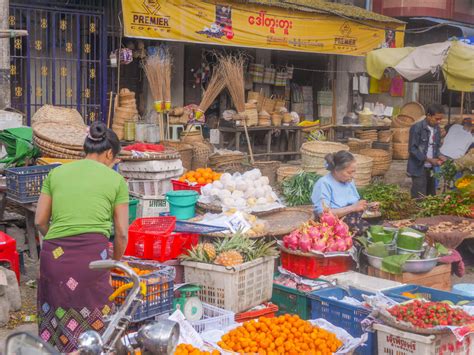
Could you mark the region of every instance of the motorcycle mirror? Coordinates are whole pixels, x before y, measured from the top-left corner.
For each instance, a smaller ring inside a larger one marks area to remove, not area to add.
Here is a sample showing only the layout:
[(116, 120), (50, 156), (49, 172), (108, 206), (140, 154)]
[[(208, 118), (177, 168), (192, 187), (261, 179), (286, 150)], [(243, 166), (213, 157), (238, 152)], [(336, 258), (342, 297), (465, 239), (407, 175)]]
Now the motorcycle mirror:
[(79, 336), (78, 341), (78, 350), (81, 355), (98, 355), (102, 353), (103, 347), (103, 342), (101, 336), (97, 332), (93, 331), (86, 331)]
[(24, 332), (17, 332), (7, 337), (6, 342), (6, 346), (5, 355), (19, 355), (17, 354), (26, 355), (59, 355), (61, 354), (57, 351), (50, 345), (46, 343), (41, 339), (31, 334)]
[(173, 354), (179, 340), (179, 336), (180, 332), (178, 323), (168, 320), (161, 320), (158, 322), (154, 322), (141, 327), (137, 335), (137, 340), (142, 347), (153, 354)]

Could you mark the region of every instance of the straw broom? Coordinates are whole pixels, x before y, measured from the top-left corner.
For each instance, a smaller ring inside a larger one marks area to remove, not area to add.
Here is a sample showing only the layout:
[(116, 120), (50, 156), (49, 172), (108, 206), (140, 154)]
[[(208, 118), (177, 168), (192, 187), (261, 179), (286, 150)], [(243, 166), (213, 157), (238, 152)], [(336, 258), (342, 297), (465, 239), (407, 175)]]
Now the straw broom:
[(159, 54), (155, 54), (147, 57), (146, 61), (145, 61), (143, 66), (151, 91), (154, 101), (154, 107), (158, 115), (158, 122), (160, 129), (160, 139), (164, 139), (163, 119), (160, 113), (162, 112), (163, 96), (163, 73), (162, 62), (161, 58)]
[(166, 126), (167, 128), (165, 134), (167, 137), (169, 133), (169, 118), (168, 114), (171, 108), (171, 84), (172, 62), (172, 56), (167, 47), (162, 47), (161, 50), (162, 63), (163, 79), (163, 88), (164, 106), (164, 110), (166, 114)]
[(219, 56), (220, 66), (220, 72), (224, 80), (239, 115), (243, 118), (244, 128), (247, 140), (251, 163), (254, 163), (253, 153), (247, 128), (247, 118), (245, 112), (245, 86), (244, 71), (245, 57), (241, 54), (237, 54), (235, 55)]
[(217, 97), (222, 91), (226, 86), (225, 80), (222, 76), (221, 70), (218, 65), (214, 68), (214, 72), (205, 91), (202, 96), (201, 101), (198, 107), (198, 111), (197, 115), (199, 115), (197, 118), (199, 119), (202, 114), (208, 109)]

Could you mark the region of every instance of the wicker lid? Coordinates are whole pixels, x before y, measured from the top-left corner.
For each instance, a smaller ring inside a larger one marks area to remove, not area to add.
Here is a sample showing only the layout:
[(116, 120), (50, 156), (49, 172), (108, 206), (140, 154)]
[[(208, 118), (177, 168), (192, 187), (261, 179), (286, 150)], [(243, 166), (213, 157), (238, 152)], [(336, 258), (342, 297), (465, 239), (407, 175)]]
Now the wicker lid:
[(420, 103), (416, 102), (409, 102), (402, 107), (400, 111), (400, 114), (405, 115), (412, 117), (415, 121), (417, 121), (422, 118), (425, 114), (425, 110), (423, 106)]
[(85, 126), (83, 119), (81, 115), (77, 110), (68, 108), (49, 105), (44, 105), (33, 115), (32, 120), (32, 127), (41, 122), (54, 122), (58, 123), (71, 124), (81, 126)]
[(36, 136), (48, 142), (64, 146), (67, 148), (70, 147), (82, 147), (84, 143), (87, 133), (85, 126), (81, 126), (72, 124), (60, 124), (52, 122), (39, 122), (33, 127), (33, 131)]
[(390, 156), (390, 154), (388, 151), (380, 149), (362, 149), (360, 152), (360, 154), (374, 158), (377, 160), (377, 158), (386, 158)]
[(318, 141), (314, 141), (312, 142), (307, 142), (302, 145), (301, 150), (302, 152), (313, 153), (332, 153), (337, 152), (342, 150), (347, 151), (349, 150), (349, 146), (340, 143), (334, 142)]

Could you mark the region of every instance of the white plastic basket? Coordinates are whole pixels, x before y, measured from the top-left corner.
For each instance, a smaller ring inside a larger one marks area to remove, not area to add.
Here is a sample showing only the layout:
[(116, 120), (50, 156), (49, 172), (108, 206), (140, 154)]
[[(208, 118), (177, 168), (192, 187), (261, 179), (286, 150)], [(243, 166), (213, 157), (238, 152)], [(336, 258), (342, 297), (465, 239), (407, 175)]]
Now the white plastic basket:
[(164, 196), (140, 196), (139, 200), (137, 212), (137, 218), (156, 217), (160, 216), (161, 213), (165, 213), (169, 212), (169, 204)]
[(450, 332), (442, 335), (432, 335), (426, 336), (403, 331), (390, 327), (379, 324), (374, 324), (373, 328), (377, 331), (378, 347), (378, 354), (385, 354), (408, 355), (439, 355), (450, 354), (461, 355), (474, 354), (474, 334), (466, 336), (462, 342), (458, 342), (454, 335)]
[(176, 178), (182, 175), (185, 169), (179, 169), (175, 170), (163, 172), (137, 172), (125, 171), (121, 171), (121, 175), (125, 178), (132, 180), (140, 179), (143, 180), (158, 180), (171, 179)]
[(119, 164), (119, 170), (122, 172), (164, 172), (169, 171), (178, 170), (183, 168), (181, 159), (175, 159), (173, 160), (162, 160), (140, 161), (131, 161), (123, 162)]
[(404, 285), (399, 282), (388, 280), (378, 278), (352, 271), (347, 271), (349, 272), (345, 272), (326, 276), (321, 276), (321, 278), (326, 280), (333, 281), (335, 280), (337, 285), (348, 287), (352, 287), (369, 292), (373, 292), (384, 291), (391, 288), (396, 287)]
[(274, 266), (274, 257), (264, 257), (232, 267), (228, 268), (218, 265), (187, 261), (182, 261), (185, 273), (185, 282), (195, 283), (201, 286), (199, 293), (199, 298), (204, 302), (237, 313), (247, 310), (262, 303), (271, 299), (272, 293)]
[(209, 304), (203, 303), (203, 319), (196, 321), (190, 321), (190, 323), (193, 327), (198, 333), (202, 333), (214, 329), (223, 329), (235, 323), (235, 313), (230, 311), (218, 308)]
[(171, 179), (164, 179), (162, 180), (128, 180), (128, 184), (129, 190), (130, 195), (137, 197), (153, 196), (154, 198), (165, 195), (168, 191), (172, 191), (172, 186)]

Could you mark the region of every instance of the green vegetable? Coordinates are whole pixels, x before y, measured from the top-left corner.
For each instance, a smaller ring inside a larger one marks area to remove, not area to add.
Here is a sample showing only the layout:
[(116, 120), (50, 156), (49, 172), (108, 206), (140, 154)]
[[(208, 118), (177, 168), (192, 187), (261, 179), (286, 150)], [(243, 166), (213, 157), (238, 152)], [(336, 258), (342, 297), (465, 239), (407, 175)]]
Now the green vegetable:
[(403, 265), (405, 264), (407, 260), (411, 259), (414, 255), (415, 254), (403, 254), (401, 255), (394, 255), (383, 258), (382, 263), (382, 271), (387, 272), (393, 274), (401, 274), (403, 269)]
[(397, 240), (397, 246), (400, 248), (410, 250), (421, 250), (423, 245), (424, 239), (424, 234), (421, 233), (413, 229), (409, 228), (401, 228)]
[(440, 243), (437, 242), (435, 245), (436, 250), (438, 251), (439, 255), (447, 255), (449, 254), (449, 250), (444, 246)]
[(439, 172), (434, 173), (433, 175), (436, 179), (444, 181), (443, 192), (445, 192), (447, 188), (450, 188), (454, 186), (455, 178), (458, 171), (455, 165), (453, 160), (447, 160), (440, 168)]
[(445, 193), (433, 196), (427, 196), (420, 200), (417, 204), (419, 210), (418, 217), (429, 217), (441, 215), (470, 216), (471, 214), (471, 206), (474, 205), (474, 194), (464, 193), (458, 190), (451, 190)]
[(367, 251), (368, 254), (373, 256), (380, 257), (385, 257), (389, 255), (389, 253), (387, 249), (385, 244), (382, 242), (377, 242), (368, 246)]
[(311, 198), (312, 193), (314, 185), (321, 176), (315, 173), (305, 172), (301, 172), (293, 176), (285, 179), (281, 182), (282, 189), (282, 193), (288, 206), (308, 205), (312, 203)]
[(400, 190), (399, 186), (392, 184), (376, 183), (359, 190), (361, 198), (370, 202), (380, 202), (380, 210), (384, 218), (390, 220), (397, 220), (411, 218), (417, 213), (417, 207), (415, 201), (411, 198), (410, 193)]

